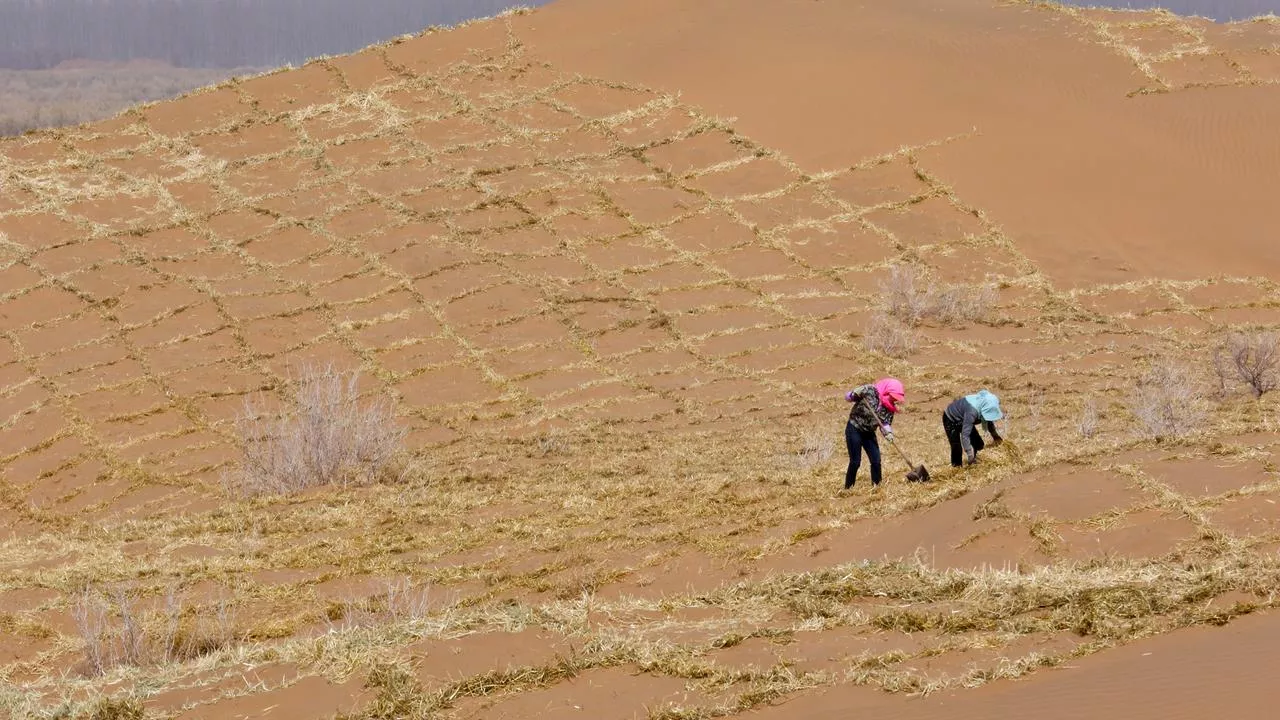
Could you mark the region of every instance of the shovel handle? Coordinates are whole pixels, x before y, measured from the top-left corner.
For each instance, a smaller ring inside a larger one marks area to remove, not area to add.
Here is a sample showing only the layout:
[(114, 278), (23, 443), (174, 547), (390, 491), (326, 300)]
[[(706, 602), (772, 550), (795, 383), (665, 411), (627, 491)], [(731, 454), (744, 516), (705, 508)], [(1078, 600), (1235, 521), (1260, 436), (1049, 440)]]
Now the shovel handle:
[(897, 446), (895, 441), (886, 437), (887, 442), (895, 449), (905, 462), (909, 465), (914, 465), (901, 448)]

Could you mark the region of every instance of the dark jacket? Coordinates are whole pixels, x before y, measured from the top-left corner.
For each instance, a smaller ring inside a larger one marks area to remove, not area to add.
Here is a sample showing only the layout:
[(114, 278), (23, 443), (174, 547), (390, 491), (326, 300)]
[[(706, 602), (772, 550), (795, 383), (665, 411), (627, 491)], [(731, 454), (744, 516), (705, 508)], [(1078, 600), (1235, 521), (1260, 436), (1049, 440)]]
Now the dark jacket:
[(880, 425), (892, 426), (893, 413), (882, 405), (876, 388), (870, 384), (865, 384), (857, 387), (852, 391), (854, 398), (848, 422), (861, 432), (875, 432)]
[[(972, 445), (971, 436), (981, 416), (979, 409), (962, 396), (948, 405), (943, 414), (944, 422), (952, 427), (958, 429), (959, 441), (967, 459), (971, 462), (975, 459), (976, 455)], [(1000, 439), (993, 422), (983, 421), (987, 431), (994, 441)], [(949, 427), (948, 434), (952, 431)]]

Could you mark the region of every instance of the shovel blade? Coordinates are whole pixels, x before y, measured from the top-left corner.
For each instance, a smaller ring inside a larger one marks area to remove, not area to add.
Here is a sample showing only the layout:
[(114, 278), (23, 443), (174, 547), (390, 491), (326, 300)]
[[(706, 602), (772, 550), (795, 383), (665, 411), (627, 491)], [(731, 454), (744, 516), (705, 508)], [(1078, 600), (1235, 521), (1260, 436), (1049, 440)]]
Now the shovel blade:
[(909, 472), (906, 477), (909, 481), (916, 482), (927, 482), (930, 478), (927, 470), (922, 464)]

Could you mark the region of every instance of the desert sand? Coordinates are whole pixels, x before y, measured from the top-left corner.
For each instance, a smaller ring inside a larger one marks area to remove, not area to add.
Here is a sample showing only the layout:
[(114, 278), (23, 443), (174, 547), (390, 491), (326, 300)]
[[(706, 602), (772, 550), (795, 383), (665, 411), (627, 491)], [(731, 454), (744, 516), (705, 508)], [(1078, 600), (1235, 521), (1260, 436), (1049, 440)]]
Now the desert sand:
[[(558, 0), (543, 8), (427, 33), (133, 109), (112, 120), (0, 142), (0, 711), (14, 717), (280, 718), (593, 718), (820, 717), (867, 709), (907, 716), (1267, 716), (1280, 548), (1277, 394), (1214, 386), (1212, 355), (1227, 333), (1280, 329), (1280, 257), (1269, 206), (1280, 187), (1280, 23), (1264, 20), (1223, 25), (1170, 15), (979, 0), (892, 3)], [(246, 499), (230, 483), (240, 458), (235, 417), (249, 397), (286, 402), (306, 362), (359, 370), (365, 395), (390, 398), (414, 458), (405, 482)], [(903, 447), (934, 474), (927, 486), (903, 483), (904, 463), (885, 448), (886, 487), (843, 492), (845, 389), (892, 373), (907, 383), (908, 405), (894, 425)], [(898, 352), (869, 349), (894, 268), (910, 268), (922, 288), (990, 288), (990, 302), (963, 318), (899, 327), (912, 340)], [(938, 415), (951, 399), (985, 386), (1003, 398), (1007, 442), (969, 469), (951, 469)], [(1144, 374), (1164, 357), (1183, 362), (1201, 396), (1187, 435), (1150, 433), (1134, 412)]]

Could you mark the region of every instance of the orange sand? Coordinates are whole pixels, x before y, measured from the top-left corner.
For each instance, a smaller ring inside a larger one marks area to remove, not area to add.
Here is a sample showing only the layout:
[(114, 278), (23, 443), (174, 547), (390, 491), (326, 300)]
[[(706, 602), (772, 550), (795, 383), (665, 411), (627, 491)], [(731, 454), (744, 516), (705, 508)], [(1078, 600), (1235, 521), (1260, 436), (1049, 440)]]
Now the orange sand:
[[(825, 717), (857, 710), (979, 718), (1017, 714), (1264, 717), (1276, 619), (1265, 613), (1218, 628), (1184, 629), (973, 690), (956, 689), (973, 667), (994, 675), (1008, 657), (1073, 652), (1086, 641), (1065, 630), (956, 649), (940, 632), (813, 625), (822, 613), (793, 604), (733, 613), (718, 588), (913, 556), (933, 569), (1022, 571), (1098, 561), (1170, 563), (1221, 553), (1271, 563), (1278, 545), (1272, 401), (1233, 400), (1205, 421), (1206, 443), (1166, 446), (1132, 439), (1121, 401), (1149, 357), (1161, 351), (1201, 358), (1219, 333), (1235, 327), (1280, 328), (1280, 246), (1270, 228), (1280, 169), (1280, 24), (1219, 25), (1167, 15), (1074, 10), (981, 0), (891, 2), (559, 0), (542, 9), (405, 40), (139, 109), (107, 122), (0, 142), (0, 523), (4, 528), (0, 677), (49, 704), (62, 697), (57, 677), (81, 667), (71, 600), (78, 573), (125, 582), (170, 574), (203, 604), (232, 594), (259, 642), (302, 642), (357, 625), (377, 583), (405, 572), (463, 612), (487, 607), (528, 622), (588, 597), (578, 631), (684, 649), (721, 667), (796, 667), (823, 679), (815, 689), (755, 695), (743, 717)], [(223, 475), (237, 461), (233, 419), (248, 394), (279, 391), (306, 360), (363, 370), (365, 391), (390, 393), (429, 478), (411, 492), (314, 493), (228, 514)], [(407, 642), (381, 659), (405, 659), (428, 690), (463, 688), (450, 717), (646, 717), (657, 706), (737, 707), (736, 696), (628, 657), (488, 697), (467, 680), (583, 653), (583, 635), (547, 627), (512, 637), (491, 616), (475, 635)], [(150, 709), (177, 717), (311, 717), (370, 706), (369, 660), (299, 666), (260, 657), (264, 680), (235, 665), (195, 671), (144, 697)], [(940, 489), (903, 487), (897, 457), (885, 452), (892, 499), (836, 495), (844, 448), (810, 471), (776, 463), (806, 430), (838, 438), (844, 387), (891, 371), (908, 382), (910, 405), (897, 427), (912, 455), (936, 470)], [(964, 328), (922, 327), (920, 348), (904, 360), (867, 355), (861, 340), (888, 262), (913, 262), (949, 282), (995, 282), (999, 289), (989, 321)], [(1001, 393), (1010, 412), (1012, 443), (968, 476), (948, 471), (937, 413), (950, 398), (981, 385)], [(912, 677), (944, 681), (944, 695), (912, 700), (846, 680), (864, 657), (899, 651)], [(1085, 394), (1103, 400), (1099, 443), (1076, 450), (1075, 423)], [(911, 603), (859, 596), (848, 607), (887, 618)], [(417, 493), (438, 494), (454, 504), (422, 512)], [(881, 509), (903, 497), (920, 499), (896, 515)]]

